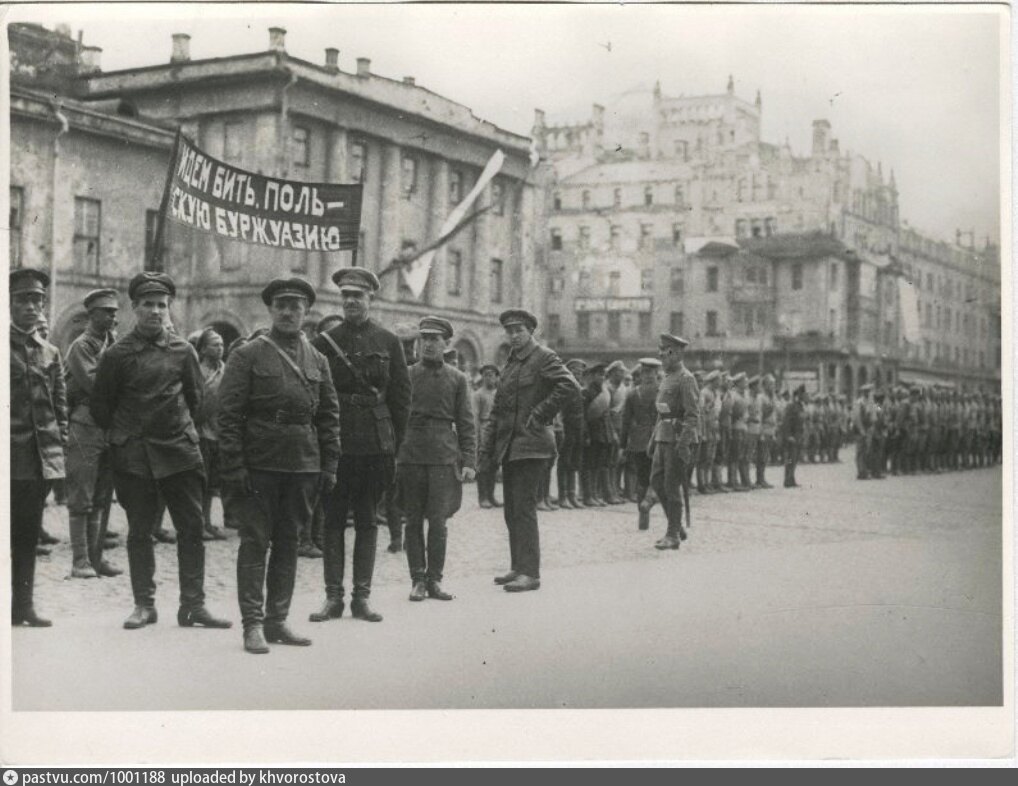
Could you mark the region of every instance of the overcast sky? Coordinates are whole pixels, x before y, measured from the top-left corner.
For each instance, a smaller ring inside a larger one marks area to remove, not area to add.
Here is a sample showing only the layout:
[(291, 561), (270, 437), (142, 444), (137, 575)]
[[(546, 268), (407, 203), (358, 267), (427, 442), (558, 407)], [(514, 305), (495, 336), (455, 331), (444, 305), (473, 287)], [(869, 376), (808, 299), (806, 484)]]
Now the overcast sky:
[(269, 25), (285, 26), (289, 54), (321, 63), (325, 46), (340, 48), (340, 68), (354, 70), (356, 57), (370, 57), (373, 72), (396, 79), (412, 74), (419, 84), (472, 108), (475, 114), (517, 133), (529, 134), (535, 106), (545, 109), (550, 117), (587, 118), (588, 106), (659, 78), (665, 95), (723, 93), (729, 72), (734, 75), (737, 95), (752, 101), (758, 88), (763, 93), (763, 140), (778, 143), (788, 138), (796, 154), (809, 152), (812, 120), (827, 117), (842, 147), (895, 170), (903, 219), (931, 234), (953, 241), (955, 227), (974, 228), (979, 238), (998, 235), (1000, 203), (1000, 36), (1004, 18), (998, 9), (861, 8), (594, 5), (335, 6), (225, 5), (98, 6), (94, 5), (9, 7), (8, 20), (65, 23), (84, 31), (84, 44), (102, 47), (102, 68), (107, 71), (168, 61), (171, 32), (190, 33), (192, 59), (266, 50)]

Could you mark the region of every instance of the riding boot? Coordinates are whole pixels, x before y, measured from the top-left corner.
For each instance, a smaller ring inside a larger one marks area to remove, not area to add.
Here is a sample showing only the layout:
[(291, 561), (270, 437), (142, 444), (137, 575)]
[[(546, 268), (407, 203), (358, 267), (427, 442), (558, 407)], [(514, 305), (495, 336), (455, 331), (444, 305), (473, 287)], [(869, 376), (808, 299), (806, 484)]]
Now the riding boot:
[(326, 522), (323, 537), (323, 570), (326, 598), (325, 603), (321, 610), (310, 615), (310, 621), (319, 622), (340, 617), (343, 613), (344, 603), (345, 539), (345, 527)]
[(353, 581), (352, 596), (355, 601), (359, 599), (365, 600), (370, 596), (376, 552), (377, 538), (377, 527), (372, 526), (355, 530), (354, 536), (353, 570)]
[(568, 481), (569, 471), (563, 468), (561, 460), (559, 462), (556, 469), (558, 494), (558, 506), (563, 509), (570, 509), (574, 507), (569, 498), (568, 493)]
[(112, 565), (104, 558), (105, 529), (107, 520), (100, 511), (95, 510), (88, 514), (87, 523), (87, 537), (89, 561), (99, 577), (114, 577), (122, 574), (123, 570)]
[(739, 488), (737, 462), (732, 462), (728, 464), (727, 481), (726, 486), (730, 489), (735, 489)]
[(71, 513), (69, 517), (69, 531), (72, 550), (72, 563), (71, 578), (95, 578), (97, 575), (90, 563), (88, 551), (87, 526), (87, 514)]
[(580, 509), (584, 507), (580, 498), (583, 494), (577, 495), (577, 489), (578, 481), (577, 476), (577, 472), (573, 470), (567, 470), (565, 475), (567, 486), (567, 498), (572, 507), (576, 509)]
[(296, 580), (298, 543), (295, 539), (274, 542), (270, 550), (266, 583), (265, 628), (270, 629), (279, 629), (287, 620)]

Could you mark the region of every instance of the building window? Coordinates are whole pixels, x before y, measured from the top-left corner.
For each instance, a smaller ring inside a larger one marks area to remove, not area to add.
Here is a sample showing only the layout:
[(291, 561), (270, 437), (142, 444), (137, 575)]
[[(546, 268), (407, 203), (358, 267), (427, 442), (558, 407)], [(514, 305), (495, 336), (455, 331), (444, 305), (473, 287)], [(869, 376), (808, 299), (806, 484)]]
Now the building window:
[(590, 246), (590, 228), (586, 226), (581, 226), (579, 229), (579, 248), (582, 250), (587, 250)]
[(650, 224), (641, 224), (640, 229), (639, 249), (649, 249), (651, 245), (653, 230), (653, 226)]
[(366, 146), (362, 143), (353, 143), (350, 147), (348, 173), (351, 181), (354, 183), (365, 183), (367, 172), (367, 153)]
[(685, 203), (684, 194), (684, 188), (682, 184), (677, 184), (674, 189), (674, 200), (676, 205), (682, 205)]
[(684, 269), (680, 267), (673, 267), (670, 271), (670, 294), (680, 296), (684, 294)]
[(653, 268), (645, 268), (641, 270), (641, 292), (653, 292), (654, 288), (654, 272)]
[(562, 239), (561, 230), (556, 228), (551, 230), (551, 250), (562, 250)]
[(306, 127), (296, 126), (293, 128), (292, 143), (292, 152), (293, 154), (292, 163), (297, 166), (306, 167), (310, 165), (310, 144), (309, 144), (310, 132)]
[(933, 323), (933, 313), (932, 304), (926, 302), (925, 309), (925, 324), (927, 328), (932, 327)]
[(792, 290), (801, 290), (803, 286), (803, 270), (802, 263), (797, 262), (792, 265)]
[(21, 233), (24, 211), (24, 191), (22, 187), (10, 186), (10, 203), (9, 222), (10, 236), (9, 240), (10, 256), (10, 267), (15, 268), (21, 266)]
[(582, 193), (582, 206), (584, 210), (590, 209), (591, 205), (591, 194), (589, 190), (584, 190)]
[(490, 282), (490, 298), (492, 303), (501, 303), (503, 300), (503, 262), (499, 259), (491, 259)]
[(672, 228), (672, 239), (673, 245), (678, 246), (682, 245), (683, 235), (683, 228), (682, 224), (675, 223)]
[(830, 331), (832, 335), (837, 335), (838, 331), (837, 314), (837, 309), (829, 309), (829, 325)]
[(617, 208), (622, 206), (622, 190), (619, 188), (615, 188), (613, 192), (613, 206)]
[(611, 250), (619, 250), (621, 246), (621, 227), (617, 225), (610, 225), (610, 233), (609, 244)]
[(769, 237), (776, 233), (776, 221), (773, 217), (769, 217), (764, 219), (764, 232), (765, 236)]
[(639, 312), (639, 325), (638, 329), (640, 338), (651, 338), (651, 313), (647, 312)]
[(758, 283), (762, 285), (768, 285), (768, 270), (767, 263), (762, 264), (760, 267), (758, 273)]
[(243, 123), (236, 121), (224, 123), (224, 139), (223, 144), (224, 158), (228, 163), (236, 164), (242, 161), (243, 157)]
[(577, 334), (580, 340), (589, 340), (590, 334), (590, 312), (579, 312), (577, 315)]
[(763, 228), (761, 222), (757, 219), (753, 219), (751, 222), (751, 233), (753, 238), (758, 238), (762, 237), (763, 233)]
[(735, 222), (735, 234), (737, 238), (743, 238), (747, 236), (748, 222), (744, 219), (737, 219)]
[(927, 339), (924, 339), (924, 358), (928, 363), (931, 359), (931, 341)]
[(715, 265), (707, 268), (707, 281), (706, 292), (718, 292), (718, 269)]
[(505, 199), (505, 193), (504, 186), (499, 182), (493, 182), (491, 188), (492, 205), (494, 214), (499, 216), (504, 215)]
[(74, 207), (74, 222), (73, 259), (75, 271), (84, 273), (99, 274), (101, 221), (101, 204), (99, 200), (81, 197), (76, 197)]
[(550, 290), (552, 295), (560, 295), (564, 290), (564, 277), (560, 275), (553, 275), (550, 280)]
[(402, 169), (402, 173), (401, 184), (404, 197), (408, 198), (413, 194), (417, 187), (417, 159), (411, 156), (403, 156), (401, 165)]
[(670, 333), (681, 337), (684, 332), (684, 312), (671, 312), (669, 323), (669, 327)]
[(552, 339), (557, 339), (560, 334), (560, 318), (558, 314), (547, 314), (547, 336)]
[(562, 196), (560, 192), (555, 192), (553, 195), (553, 210), (558, 211), (562, 210)]
[(449, 186), (449, 201), (451, 205), (456, 205), (461, 201), (462, 197), (463, 175), (461, 171), (457, 170), (450, 171)]
[(706, 314), (706, 335), (712, 337), (718, 335), (717, 322), (717, 311), (708, 311)]
[(607, 319), (608, 336), (610, 340), (618, 342), (621, 337), (621, 314), (617, 311), (608, 312)]
[(927, 291), (934, 291), (934, 281), (932, 273), (928, 273), (926, 279), (926, 287)]
[(745, 268), (745, 282), (748, 284), (756, 284), (757, 280), (757, 270), (756, 266), (751, 264)]
[(460, 295), (462, 291), (462, 253), (458, 250), (449, 250), (447, 257), (447, 273), (446, 280), (447, 294), (452, 295)]
[(838, 263), (832, 262), (830, 265), (830, 290), (838, 290), (839, 268)]
[(644, 190), (644, 206), (652, 206), (654, 202), (653, 186), (646, 186)]
[(156, 248), (156, 235), (157, 237), (160, 210), (145, 210), (145, 245), (144, 252), (143, 269), (147, 271), (154, 270), (162, 270), (161, 264), (157, 267), (153, 264)]
[(621, 276), (621, 271), (609, 271), (608, 290), (608, 295), (611, 296), (616, 297), (620, 294)]
[(578, 293), (585, 296), (590, 294), (590, 285), (591, 277), (589, 271), (580, 271), (578, 278)]

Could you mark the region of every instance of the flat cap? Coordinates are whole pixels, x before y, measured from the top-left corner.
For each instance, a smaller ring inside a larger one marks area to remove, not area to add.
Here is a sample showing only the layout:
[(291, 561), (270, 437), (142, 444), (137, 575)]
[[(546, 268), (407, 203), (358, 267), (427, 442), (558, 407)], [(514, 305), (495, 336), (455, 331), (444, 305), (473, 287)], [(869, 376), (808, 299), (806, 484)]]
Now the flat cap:
[(377, 292), (380, 288), (380, 281), (374, 273), (364, 267), (344, 267), (336, 271), (332, 276), (332, 280), (341, 291), (345, 289), (353, 289), (368, 292)]
[(273, 279), (262, 291), (261, 296), (264, 303), (270, 305), (274, 297), (299, 297), (307, 300), (309, 306), (314, 304), (316, 297), (314, 289), (310, 283), (296, 277), (287, 279)]
[(689, 345), (688, 341), (680, 337), (670, 334), (660, 334), (659, 341), (661, 346), (674, 346), (684, 350)]
[(20, 292), (36, 292), (45, 293), (50, 283), (50, 276), (43, 271), (32, 268), (19, 268), (9, 272), (9, 291), (11, 295)]
[(174, 282), (167, 274), (161, 272), (147, 271), (138, 274), (130, 280), (128, 289), (129, 299), (134, 300), (144, 295), (151, 294), (168, 295), (173, 297), (177, 294)]
[(88, 293), (83, 300), (84, 307), (88, 310), (95, 308), (118, 308), (119, 306), (117, 290), (111, 289), (96, 289)]
[(747, 375), (743, 372), (739, 372), (730, 378), (732, 383), (737, 383), (743, 381), (747, 379)]
[(620, 360), (616, 360), (609, 364), (606, 370), (608, 373), (616, 369), (619, 369), (623, 371), (627, 371), (625, 364)]
[[(448, 340), (453, 336), (453, 328), (450, 322), (443, 318), (435, 316), (425, 316), (420, 321), (418, 330), (420, 334), (437, 334)], [(454, 352), (456, 350), (449, 350)]]
[(639, 358), (639, 365), (650, 368), (659, 368), (662, 364), (660, 360), (656, 358), (651, 357)]
[(489, 363), (482, 365), (479, 369), (479, 373), (483, 375), (486, 371), (490, 370), (494, 372), (495, 374), (500, 376), (500, 371), (498, 367), (494, 364)]
[(710, 382), (720, 377), (721, 373), (716, 369), (709, 372), (703, 379), (704, 382)]
[(509, 309), (502, 312), (499, 316), (499, 320), (503, 327), (507, 327), (517, 324), (522, 324), (532, 331), (536, 329), (538, 322), (536, 316), (524, 309)]

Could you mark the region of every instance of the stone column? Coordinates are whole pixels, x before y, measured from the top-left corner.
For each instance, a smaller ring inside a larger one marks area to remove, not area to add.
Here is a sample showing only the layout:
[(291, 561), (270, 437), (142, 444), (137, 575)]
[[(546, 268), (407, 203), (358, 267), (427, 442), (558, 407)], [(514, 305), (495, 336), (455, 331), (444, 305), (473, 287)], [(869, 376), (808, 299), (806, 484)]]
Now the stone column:
[[(430, 187), (427, 238), (428, 243), (438, 238), (444, 222), (455, 206), (451, 205), (448, 198), (449, 178), (449, 165), (446, 159), (435, 157), (431, 162)], [(446, 270), (447, 254), (446, 247), (443, 246), (436, 250), (433, 260), (426, 292), (430, 294), (429, 304), (437, 308), (443, 308), (446, 304)]]
[[(385, 269), (400, 253), (402, 240), (400, 219), (402, 207), (401, 162), (401, 148), (395, 144), (389, 143), (384, 146), (382, 153), (380, 210), (378, 216), (377, 233), (378, 263), (379, 271)], [(398, 286), (400, 278), (399, 274), (388, 274), (382, 280), (381, 296), (390, 301), (398, 300)]]

